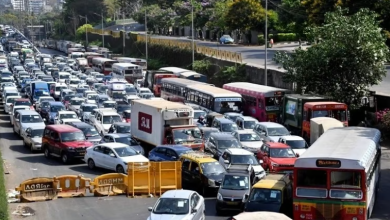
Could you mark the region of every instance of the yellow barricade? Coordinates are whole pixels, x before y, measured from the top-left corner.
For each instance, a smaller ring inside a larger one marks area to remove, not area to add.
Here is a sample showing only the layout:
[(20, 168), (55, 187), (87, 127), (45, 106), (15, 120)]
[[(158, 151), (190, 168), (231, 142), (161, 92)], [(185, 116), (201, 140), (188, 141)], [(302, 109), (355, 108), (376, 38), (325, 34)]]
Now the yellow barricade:
[(121, 34), (121, 32), (112, 32), (112, 36), (115, 38), (120, 38)]
[(161, 195), (165, 192), (169, 190), (171, 190), (180, 189), (182, 180), (181, 177), (181, 163), (182, 162), (178, 161), (176, 162), (152, 162), (152, 166), (154, 173), (155, 171), (154, 176), (153, 190), (154, 195)]
[(102, 196), (126, 194), (127, 190), (127, 175), (118, 173), (109, 173), (111, 174), (106, 174), (96, 177), (90, 184), (90, 192), (94, 192), (94, 196)]
[(225, 60), (226, 58), (226, 51), (221, 51), (221, 53), (219, 54), (221, 54), (220, 58), (221, 60)]
[(228, 51), (226, 51), (225, 58), (226, 60), (231, 61), (232, 61), (232, 53)]
[(128, 183), (127, 196), (131, 196), (133, 197), (137, 195), (149, 195), (152, 193), (151, 188), (151, 180), (152, 176), (151, 174), (150, 163), (146, 162), (148, 163), (128, 163)]
[(59, 189), (57, 187), (57, 181), (52, 178), (45, 177), (42, 177), (38, 178), (34, 178), (26, 180), (20, 184), (21, 185), (14, 190), (21, 192), (20, 193), (19, 197), (21, 202), (27, 202), (44, 201), (56, 199), (58, 194)]
[(87, 178), (82, 177), (84, 176), (78, 175), (65, 175), (56, 177), (52, 178), (57, 182), (57, 188), (61, 190), (58, 194), (59, 199), (60, 198), (81, 197), (85, 196), (86, 194), (87, 189), (90, 185), (91, 179)]

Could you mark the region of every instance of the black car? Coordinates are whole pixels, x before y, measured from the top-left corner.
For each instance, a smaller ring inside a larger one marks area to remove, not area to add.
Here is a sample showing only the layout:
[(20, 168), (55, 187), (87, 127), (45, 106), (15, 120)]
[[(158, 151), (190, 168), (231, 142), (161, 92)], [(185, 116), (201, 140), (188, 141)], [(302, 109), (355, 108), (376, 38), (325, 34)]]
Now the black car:
[(95, 128), (91, 125), (87, 123), (83, 122), (72, 122), (68, 124), (79, 129), (83, 132), (87, 140), (94, 144), (98, 144), (102, 139), (102, 138)]
[(242, 148), (241, 144), (238, 141), (232, 134), (228, 133), (211, 133), (208, 139), (205, 144), (205, 152), (211, 153), (217, 160), (227, 148)]
[(123, 112), (127, 110), (131, 110), (131, 105), (123, 101), (117, 101), (116, 104), (115, 109), (117, 110), (118, 114), (122, 114)]

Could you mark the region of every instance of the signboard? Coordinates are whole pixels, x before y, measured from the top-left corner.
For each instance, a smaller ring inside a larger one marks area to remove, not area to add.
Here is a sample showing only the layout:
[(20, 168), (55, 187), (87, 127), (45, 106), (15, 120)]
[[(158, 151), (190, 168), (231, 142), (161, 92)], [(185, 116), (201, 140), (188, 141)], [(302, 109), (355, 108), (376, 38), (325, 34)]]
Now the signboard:
[(241, 98), (215, 98), (215, 101), (241, 101)]
[(279, 106), (266, 106), (266, 111), (278, 111), (279, 110)]
[(316, 161), (316, 166), (319, 167), (323, 167), (340, 168), (341, 166), (341, 161), (337, 160), (324, 160), (320, 159)]
[(295, 115), (296, 109), (296, 102), (294, 101), (287, 101), (286, 108), (285, 112), (287, 113), (285, 114)]
[(314, 109), (326, 109), (324, 110), (333, 109), (344, 109), (347, 107), (343, 104), (330, 104), (326, 105), (316, 105), (315, 104)]
[(140, 112), (139, 111), (138, 120), (138, 129), (147, 133), (151, 134), (152, 132), (152, 116), (148, 114)]
[(53, 187), (53, 186), (52, 182), (47, 182), (45, 183), (37, 183), (25, 184), (24, 189), (26, 191), (32, 190), (47, 189), (52, 189)]

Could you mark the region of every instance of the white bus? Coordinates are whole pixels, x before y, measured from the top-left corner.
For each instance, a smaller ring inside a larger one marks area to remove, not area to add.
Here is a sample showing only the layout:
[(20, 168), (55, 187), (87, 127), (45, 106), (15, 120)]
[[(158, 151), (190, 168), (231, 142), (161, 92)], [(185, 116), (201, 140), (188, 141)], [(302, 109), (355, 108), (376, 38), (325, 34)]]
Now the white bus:
[(119, 57), (115, 59), (120, 63), (130, 63), (136, 65), (141, 66), (142, 70), (145, 71), (147, 70), (147, 61), (145, 59), (133, 58), (123, 57)]
[(96, 57), (92, 59), (92, 68), (96, 71), (102, 73), (106, 75), (110, 74), (112, 71), (112, 66), (114, 63), (118, 63), (118, 61), (110, 59), (98, 57)]
[(114, 63), (112, 67), (112, 76), (118, 78), (122, 78), (126, 79), (129, 83), (133, 83), (134, 82), (138, 79), (142, 79), (142, 67), (140, 66), (129, 63)]

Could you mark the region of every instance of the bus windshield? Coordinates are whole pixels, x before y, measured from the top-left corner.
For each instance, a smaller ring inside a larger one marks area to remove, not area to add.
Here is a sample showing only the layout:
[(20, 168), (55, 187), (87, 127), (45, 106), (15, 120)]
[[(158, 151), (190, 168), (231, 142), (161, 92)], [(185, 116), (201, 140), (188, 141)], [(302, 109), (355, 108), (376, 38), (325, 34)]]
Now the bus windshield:
[(320, 110), (316, 111), (313, 111), (312, 118), (321, 117), (329, 117), (334, 118), (338, 120), (344, 122), (342, 121), (347, 121), (347, 111), (345, 110)]
[[(306, 197), (322, 198), (326, 198), (327, 196), (327, 188), (326, 190), (327, 184), (328, 174), (326, 170), (312, 169), (300, 169), (298, 170), (297, 171), (297, 187), (296, 192), (297, 196)], [(307, 187), (312, 187), (310, 188), (305, 188)]]
[(241, 112), (242, 103), (241, 98), (237, 98), (240, 100), (228, 101), (219, 101), (217, 97), (214, 102), (214, 111), (222, 114), (228, 112)]

